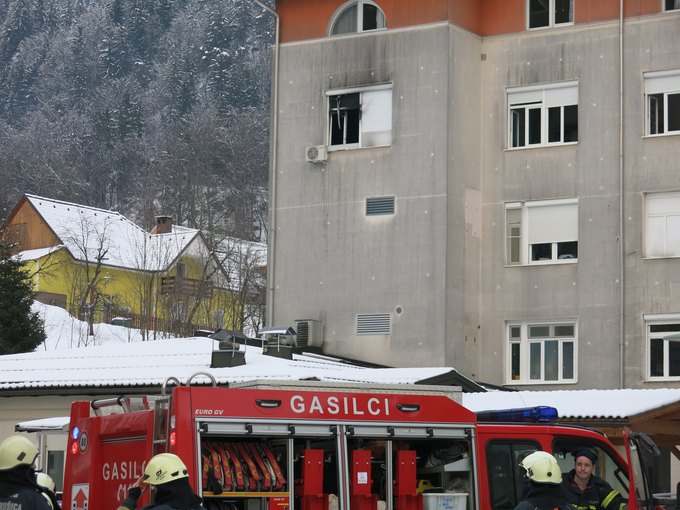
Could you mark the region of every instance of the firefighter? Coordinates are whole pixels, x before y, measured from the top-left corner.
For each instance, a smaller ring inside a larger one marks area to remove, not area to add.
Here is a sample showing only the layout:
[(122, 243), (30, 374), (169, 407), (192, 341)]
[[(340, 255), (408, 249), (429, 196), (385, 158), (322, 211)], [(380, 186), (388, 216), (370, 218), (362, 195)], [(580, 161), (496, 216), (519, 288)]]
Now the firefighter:
[[(128, 497), (119, 505), (118, 510), (136, 510), (137, 501), (150, 486), (155, 488), (156, 494), (154, 503), (144, 506), (141, 510), (151, 509), (158, 510), (205, 510), (201, 504), (203, 500), (193, 492), (188, 480), (188, 470), (179, 457), (173, 454), (165, 453), (155, 456), (150, 460), (143, 474), (128, 491)], [(143, 487), (142, 484), (150, 484)]]
[(48, 502), (52, 510), (60, 510), (60, 506), (57, 499), (55, 491), (56, 485), (52, 478), (48, 475), (44, 473), (38, 472), (36, 477), (37, 483), (42, 489), (43, 495)]
[(604, 480), (593, 474), (598, 455), (589, 448), (582, 448), (572, 453), (575, 460), (574, 469), (564, 476), (562, 486), (564, 492), (572, 503), (579, 510), (627, 510), (627, 500), (621, 496), (619, 492), (615, 490)]
[(526, 499), (518, 504), (515, 510), (575, 510), (562, 491), (561, 486), (562, 477), (560, 468), (554, 457), (546, 452), (538, 451), (529, 455), (520, 462), (519, 466), (525, 470), (528, 483)]
[(50, 510), (47, 501), (40, 492), (40, 488), (36, 481), (36, 475), (33, 465), (39, 453), (34, 444), (26, 437), (17, 435), (5, 439), (0, 446), (0, 508), (11, 508), (19, 510)]

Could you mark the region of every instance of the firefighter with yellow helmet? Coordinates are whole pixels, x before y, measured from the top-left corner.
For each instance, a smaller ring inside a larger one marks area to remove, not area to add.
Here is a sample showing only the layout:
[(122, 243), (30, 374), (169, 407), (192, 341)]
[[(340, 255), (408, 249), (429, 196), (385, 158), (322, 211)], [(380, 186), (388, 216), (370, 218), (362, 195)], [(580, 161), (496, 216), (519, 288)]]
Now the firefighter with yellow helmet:
[(144, 506), (141, 510), (149, 509), (160, 510), (205, 510), (201, 504), (203, 499), (195, 494), (188, 481), (188, 470), (179, 457), (173, 454), (163, 453), (155, 456), (150, 460), (144, 471), (144, 475), (137, 480), (129, 490), (128, 497), (119, 505), (118, 510), (136, 510), (138, 500), (150, 486), (155, 489), (155, 499), (152, 504)]
[(562, 477), (560, 468), (555, 458), (547, 452), (537, 451), (527, 456), (518, 465), (525, 470), (528, 483), (526, 499), (518, 504), (514, 510), (575, 510), (561, 489)]
[(45, 473), (39, 472), (36, 477), (37, 484), (42, 488), (43, 495), (48, 502), (52, 510), (59, 510), (60, 508), (56, 495), (56, 485), (52, 478)]
[(23, 510), (50, 510), (48, 503), (41, 493), (41, 487), (37, 484), (35, 471), (33, 466), (39, 452), (33, 443), (24, 436), (16, 435), (4, 440), (0, 446), (0, 508), (15, 508)]

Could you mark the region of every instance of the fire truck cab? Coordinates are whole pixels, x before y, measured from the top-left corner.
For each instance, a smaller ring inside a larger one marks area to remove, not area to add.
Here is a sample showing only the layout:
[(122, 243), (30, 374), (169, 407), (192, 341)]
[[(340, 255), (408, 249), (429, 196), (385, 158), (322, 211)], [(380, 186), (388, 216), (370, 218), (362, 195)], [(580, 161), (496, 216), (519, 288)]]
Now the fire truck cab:
[[(648, 492), (638, 491), (628, 486), (634, 472), (604, 437), (587, 429), (541, 424), (478, 423), (477, 415), (460, 405), (461, 394), (450, 387), (257, 381), (228, 388), (188, 386), (173, 387), (171, 395), (74, 403), (72, 407), (63, 500), (70, 510), (113, 509), (126, 497), (128, 488), (143, 474), (147, 462), (153, 455), (164, 452), (176, 453), (187, 466), (192, 487), (203, 498), (206, 510), (326, 510), (330, 508), (361, 510), (513, 510), (520, 498), (523, 481), (517, 464), (525, 453), (536, 450), (552, 451), (566, 472), (574, 465), (568, 453), (581, 446), (592, 446), (603, 459), (598, 472), (625, 496), (632, 495), (628, 510), (636, 510), (638, 500), (650, 510)], [(153, 501), (154, 491), (148, 491), (137, 506)], [(113, 407), (124, 412), (104, 414)]]

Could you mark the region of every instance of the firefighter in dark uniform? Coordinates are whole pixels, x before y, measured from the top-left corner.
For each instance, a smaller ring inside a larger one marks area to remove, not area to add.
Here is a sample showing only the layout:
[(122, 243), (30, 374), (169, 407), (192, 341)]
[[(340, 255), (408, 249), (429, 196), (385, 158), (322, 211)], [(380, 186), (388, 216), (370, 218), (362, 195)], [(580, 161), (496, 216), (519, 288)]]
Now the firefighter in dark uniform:
[(560, 487), (562, 479), (560, 467), (552, 455), (543, 451), (536, 451), (524, 458), (518, 465), (526, 471), (526, 499), (516, 506), (515, 510), (575, 510)]
[(0, 446), (0, 509), (5, 508), (19, 510), (50, 510), (47, 500), (41, 493), (41, 489), (36, 480), (36, 475), (33, 465), (39, 453), (34, 444), (26, 437), (17, 435), (7, 438)]
[(575, 459), (574, 469), (563, 477), (562, 488), (564, 492), (578, 510), (627, 510), (627, 500), (621, 496), (619, 492), (615, 490), (604, 480), (593, 474), (597, 460), (597, 456), (590, 448), (583, 448), (572, 453)]
[(156, 489), (155, 503), (145, 506), (140, 510), (205, 510), (201, 504), (203, 499), (195, 494), (188, 481), (188, 470), (179, 457), (173, 454), (165, 453), (155, 456), (150, 460), (141, 478), (136, 481), (128, 491), (128, 497), (119, 505), (118, 510), (136, 510), (137, 501), (150, 485), (142, 486), (144, 484), (149, 484)]

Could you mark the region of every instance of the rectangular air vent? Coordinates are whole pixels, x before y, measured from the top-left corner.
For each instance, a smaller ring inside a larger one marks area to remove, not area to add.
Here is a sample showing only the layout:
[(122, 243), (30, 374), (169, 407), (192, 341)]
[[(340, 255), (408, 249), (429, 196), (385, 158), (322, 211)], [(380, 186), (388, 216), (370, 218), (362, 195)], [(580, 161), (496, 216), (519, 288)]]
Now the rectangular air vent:
[(395, 214), (395, 196), (387, 196), (385, 197), (371, 197), (366, 199), (366, 216), (385, 215), (391, 215)]
[(383, 314), (357, 314), (357, 335), (387, 335), (391, 334), (391, 314), (387, 313)]

